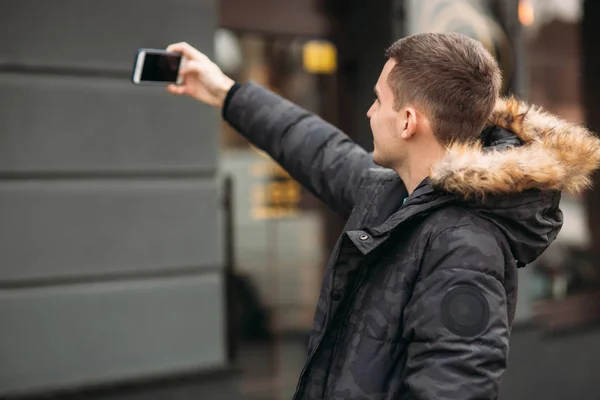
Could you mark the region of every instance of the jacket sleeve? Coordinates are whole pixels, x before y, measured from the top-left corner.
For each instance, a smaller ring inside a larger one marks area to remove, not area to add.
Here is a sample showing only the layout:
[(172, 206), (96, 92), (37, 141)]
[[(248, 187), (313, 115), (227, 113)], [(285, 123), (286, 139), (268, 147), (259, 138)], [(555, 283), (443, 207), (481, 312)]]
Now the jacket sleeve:
[(267, 153), (287, 171), (296, 180), (335, 211), (347, 217), (356, 203), (365, 172), (373, 165), (371, 155), (352, 141), (342, 132), (313, 114), (299, 107), (253, 82), (235, 86), (233, 92), (227, 99), (223, 112), (224, 119), (254, 145)]
[(503, 253), (494, 237), (484, 230), (470, 226), (448, 228), (431, 241), (423, 261), (421, 272), (424, 278), (418, 281), (404, 315), (404, 336), (409, 342), (407, 356), (405, 383), (412, 399), (429, 400), (459, 399), (464, 400), (498, 399), (500, 382), (506, 366), (508, 351), (509, 325), (505, 287), (502, 283), (505, 265)]

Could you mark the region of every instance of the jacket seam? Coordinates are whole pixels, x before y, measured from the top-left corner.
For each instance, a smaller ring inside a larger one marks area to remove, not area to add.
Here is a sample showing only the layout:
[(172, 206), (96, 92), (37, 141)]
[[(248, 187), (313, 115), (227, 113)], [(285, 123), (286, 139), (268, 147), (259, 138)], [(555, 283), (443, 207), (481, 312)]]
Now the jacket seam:
[(419, 291), (419, 285), (435, 275), (439, 272), (452, 271), (464, 271), (474, 273), (480, 275), (491, 277), (495, 280), (504, 288), (504, 284), (499, 277), (487, 272), (460, 267), (448, 267), (444, 268), (437, 269), (426, 277), (417, 281), (413, 295)]
[[(440, 235), (450, 230), (459, 228), (466, 227), (474, 226), (473, 223), (466, 223), (451, 227), (445, 228), (439, 232), (432, 238), (427, 246), (426, 245), (425, 252), (426, 256), (423, 259), (423, 263), (421, 264), (426, 264), (427, 254), (431, 251), (430, 246)], [(438, 271), (448, 270), (455, 269), (476, 272), (491, 276), (498, 280), (503, 286), (504, 284), (500, 278), (492, 274), (477, 270), (473, 270), (465, 268), (459, 267), (447, 267), (445, 268), (439, 268), (430, 273), (426, 276), (418, 279), (417, 283), (428, 278), (434, 274)]]

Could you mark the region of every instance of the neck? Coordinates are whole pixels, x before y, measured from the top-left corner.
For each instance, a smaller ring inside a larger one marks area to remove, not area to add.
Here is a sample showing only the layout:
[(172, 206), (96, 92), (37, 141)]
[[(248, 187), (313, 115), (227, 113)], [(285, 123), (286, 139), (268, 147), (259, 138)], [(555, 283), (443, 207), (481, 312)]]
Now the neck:
[(410, 152), (416, 156), (406, 160), (403, 164), (394, 169), (400, 177), (405, 185), (409, 195), (413, 193), (417, 186), (430, 175), (431, 167), (443, 157), (444, 153), (444, 149), (438, 145), (434, 145), (429, 148), (427, 152)]

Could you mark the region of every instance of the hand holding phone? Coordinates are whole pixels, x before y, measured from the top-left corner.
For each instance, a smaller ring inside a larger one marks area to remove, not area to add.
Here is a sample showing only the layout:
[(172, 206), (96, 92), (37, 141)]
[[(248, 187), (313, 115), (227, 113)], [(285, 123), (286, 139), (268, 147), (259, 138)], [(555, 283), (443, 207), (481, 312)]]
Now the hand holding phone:
[(168, 90), (173, 94), (180, 95), (185, 94), (200, 101), (213, 106), (222, 107), (226, 96), (229, 91), (234, 84), (234, 81), (224, 74), (218, 66), (214, 63), (205, 55), (187, 43), (178, 43), (169, 46), (166, 51), (182, 54), (186, 61), (185, 65), (180, 69), (179, 74), (183, 79), (179, 85), (172, 84), (168, 86)]
[(183, 77), (180, 73), (181, 69), (185, 67), (186, 59), (181, 53), (155, 49), (139, 49), (136, 55), (132, 78), (133, 83), (138, 84), (153, 84), (157, 85), (174, 84), (178, 85), (182, 83)]

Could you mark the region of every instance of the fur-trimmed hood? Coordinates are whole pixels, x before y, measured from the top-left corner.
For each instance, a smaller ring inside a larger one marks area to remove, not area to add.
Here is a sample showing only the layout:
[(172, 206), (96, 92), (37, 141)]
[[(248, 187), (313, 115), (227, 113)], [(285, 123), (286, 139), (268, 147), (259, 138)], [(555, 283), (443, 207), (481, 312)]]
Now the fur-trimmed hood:
[(477, 143), (450, 145), (444, 158), (433, 167), (429, 180), (433, 187), (450, 194), (460, 202), (466, 202), (472, 211), (495, 224), (505, 235), (515, 258), (524, 264), (535, 261), (556, 238), (563, 224), (563, 216), (559, 206), (562, 191), (575, 193), (591, 185), (591, 174), (600, 166), (600, 139), (584, 127), (567, 122), (536, 107), (531, 106), (514, 98), (499, 100), (488, 122), (488, 126)]
[(466, 198), (481, 198), (490, 195), (506, 195), (532, 189), (565, 191), (575, 193), (590, 185), (592, 172), (600, 166), (600, 139), (584, 127), (569, 123), (536, 107), (531, 106), (514, 98), (508, 98), (499, 101), (488, 122), (490, 128), (496, 127), (514, 133), (523, 145), (511, 146), (495, 146), (490, 142), (486, 148), (482, 141), (472, 144), (454, 144), (449, 146), (446, 156), (432, 168), (430, 177), (433, 186)]

